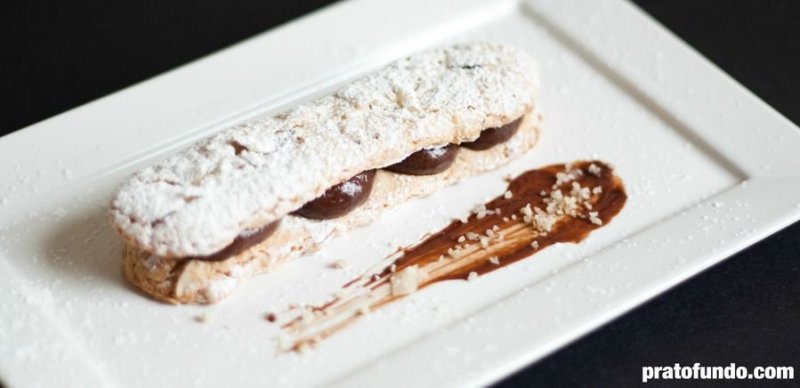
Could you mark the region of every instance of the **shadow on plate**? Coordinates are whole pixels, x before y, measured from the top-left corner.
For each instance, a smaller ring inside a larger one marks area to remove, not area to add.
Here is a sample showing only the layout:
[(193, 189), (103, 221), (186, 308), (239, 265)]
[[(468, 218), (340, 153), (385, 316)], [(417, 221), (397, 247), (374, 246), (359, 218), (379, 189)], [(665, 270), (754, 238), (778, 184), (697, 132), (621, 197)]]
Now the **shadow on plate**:
[(44, 251), (40, 253), (50, 267), (55, 279), (59, 279), (81, 288), (87, 288), (95, 292), (112, 287), (116, 289), (123, 288), (133, 289), (122, 277), (121, 268), (121, 241), (109, 224), (107, 209), (103, 206), (91, 206), (67, 214), (63, 217), (53, 221), (46, 228), (42, 242), (37, 245)]

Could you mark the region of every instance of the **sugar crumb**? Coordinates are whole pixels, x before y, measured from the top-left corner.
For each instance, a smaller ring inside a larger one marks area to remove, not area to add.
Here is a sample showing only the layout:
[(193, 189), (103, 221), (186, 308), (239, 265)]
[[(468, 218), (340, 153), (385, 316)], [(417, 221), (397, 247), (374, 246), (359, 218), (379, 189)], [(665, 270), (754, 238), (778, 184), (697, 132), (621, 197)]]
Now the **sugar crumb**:
[(330, 263), (329, 267), (335, 269), (344, 269), (348, 267), (347, 262), (344, 262), (346, 261), (339, 259), (341, 260), (336, 260), (331, 263)]
[(588, 169), (589, 173), (598, 177), (600, 177), (602, 171), (600, 167), (599, 167), (593, 163), (588, 167)]
[(417, 265), (412, 265), (396, 273), (390, 278), (392, 296), (399, 296), (411, 294), (417, 290), (419, 282), (422, 280), (423, 276), (422, 272)]
[(589, 218), (590, 222), (597, 225), (601, 225), (603, 224), (602, 220), (598, 217), (599, 213), (595, 211), (591, 212), (589, 212)]

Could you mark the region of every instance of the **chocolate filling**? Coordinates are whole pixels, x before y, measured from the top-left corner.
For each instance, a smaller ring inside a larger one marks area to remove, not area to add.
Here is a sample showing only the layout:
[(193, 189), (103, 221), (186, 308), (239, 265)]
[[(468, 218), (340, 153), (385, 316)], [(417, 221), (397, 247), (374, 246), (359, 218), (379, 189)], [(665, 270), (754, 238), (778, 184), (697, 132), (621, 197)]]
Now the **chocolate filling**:
[(519, 129), (522, 118), (518, 118), (517, 120), (497, 128), (492, 128), (482, 131), (480, 137), (474, 141), (459, 144), (462, 146), (472, 150), (486, 150), (494, 146), (509, 140)]
[(213, 254), (206, 256), (197, 256), (189, 257), (186, 259), (195, 259), (207, 261), (220, 261), (237, 255), (255, 245), (263, 241), (275, 232), (280, 222), (280, 219), (260, 228), (247, 229), (242, 232), (235, 238), (233, 242), (221, 250)]
[(444, 171), (452, 165), (459, 150), (459, 146), (455, 144), (450, 144), (440, 147), (420, 150), (410, 155), (402, 161), (393, 165), (387, 167), (384, 169), (397, 173), (411, 175), (433, 175)]
[[(410, 155), (400, 162), (385, 168), (386, 170), (406, 175), (433, 175), (444, 171), (452, 165), (461, 146), (474, 150), (485, 150), (509, 140), (518, 131), (522, 121), (522, 116), (512, 122), (497, 128), (484, 129), (475, 141), (458, 144), (449, 144), (442, 147), (420, 150)], [(349, 180), (331, 187), (321, 196), (311, 201), (292, 213), (294, 215), (317, 220), (337, 218), (345, 215), (366, 201), (371, 191), (377, 170), (369, 170), (356, 175)], [(220, 261), (236, 255), (268, 238), (278, 226), (280, 219), (259, 229), (247, 230), (239, 235), (233, 242), (219, 252), (206, 256), (194, 256), (186, 258), (210, 261)]]
[(345, 182), (336, 185), (326, 190), (324, 194), (317, 198), (307, 203), (302, 207), (292, 214), (307, 218), (316, 219), (328, 219), (340, 217), (348, 213), (358, 206), (365, 202), (371, 191), (376, 171), (374, 170), (369, 170), (356, 175)]

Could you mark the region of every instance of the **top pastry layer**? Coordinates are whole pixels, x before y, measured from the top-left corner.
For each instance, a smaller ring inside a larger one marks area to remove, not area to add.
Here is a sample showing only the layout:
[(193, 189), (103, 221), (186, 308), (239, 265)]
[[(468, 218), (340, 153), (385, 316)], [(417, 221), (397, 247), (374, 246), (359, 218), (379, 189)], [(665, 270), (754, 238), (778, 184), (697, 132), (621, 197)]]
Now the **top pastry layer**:
[(500, 126), (517, 118), (534, 107), (538, 91), (538, 77), (533, 60), (528, 55), (513, 47), (488, 43), (476, 43), (423, 52), (397, 61), (383, 69), (347, 85), (332, 94), (273, 117), (241, 124), (195, 144), (179, 154), (137, 173), (120, 187), (111, 203), (112, 223), (119, 234), (130, 244), (159, 256), (176, 257), (209, 255), (225, 247), (245, 228), (262, 226), (276, 220), (322, 194), (326, 189), (363, 171), (390, 165), (421, 149), (475, 140), (483, 129)]

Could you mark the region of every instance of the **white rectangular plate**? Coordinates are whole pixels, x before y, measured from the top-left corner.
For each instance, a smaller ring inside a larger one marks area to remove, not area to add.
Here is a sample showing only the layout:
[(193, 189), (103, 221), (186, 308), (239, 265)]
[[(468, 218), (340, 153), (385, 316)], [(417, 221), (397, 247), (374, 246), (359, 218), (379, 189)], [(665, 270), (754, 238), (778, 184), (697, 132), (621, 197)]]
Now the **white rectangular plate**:
[[(274, 386), (278, 385), (417, 386), (468, 386), (488, 383), (553, 350), (795, 220), (800, 216), (800, 131), (629, 4), (621, 1), (507, 1), (357, 0), (332, 7), (256, 37), (218, 53), (0, 139), (0, 274), (0, 377), (12, 386)], [(543, 138), (536, 149), (504, 169), (469, 180), (426, 199), (408, 203), (376, 223), (331, 242), (318, 254), (295, 261), (275, 273), (254, 278), (227, 301), (210, 307), (164, 305), (145, 298), (126, 285), (119, 272), (120, 244), (107, 224), (106, 205), (114, 189), (128, 174), (232, 123), (280, 111), (400, 57), (428, 47), (473, 40), (505, 41), (527, 50), (541, 62)], [(454, 281), (430, 287), (369, 316), (305, 354), (277, 354), (274, 339), (279, 329), (263, 320), (264, 313), (281, 310), (289, 304), (323, 300), (333, 290), (396, 248), (413, 242), (503, 190), (502, 176), (545, 165), (595, 157), (613, 163), (628, 187), (630, 199), (620, 216), (579, 245), (559, 245), (470, 283)], [(334, 270), (326, 265), (337, 258), (350, 261), (350, 269)], [(206, 314), (207, 323), (194, 322), (194, 315)]]

